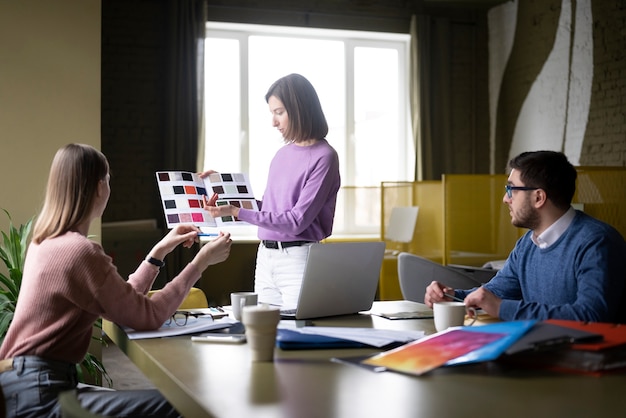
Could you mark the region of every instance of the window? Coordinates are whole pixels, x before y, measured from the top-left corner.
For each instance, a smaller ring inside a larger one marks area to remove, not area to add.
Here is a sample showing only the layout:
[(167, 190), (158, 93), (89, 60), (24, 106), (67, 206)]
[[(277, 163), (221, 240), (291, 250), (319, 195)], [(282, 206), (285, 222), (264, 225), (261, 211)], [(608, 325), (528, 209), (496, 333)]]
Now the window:
[(410, 137), (408, 110), (408, 35), (235, 24), (208, 22), (205, 46), (205, 168), (220, 171), (241, 171), (249, 173), (254, 192), (260, 199), (264, 190), (268, 167), (274, 153), (283, 144), (281, 135), (271, 124), (270, 113), (264, 98), (266, 91), (275, 80), (290, 73), (300, 73), (312, 82), (318, 94), (329, 125), (328, 141), (339, 153), (342, 184), (336, 214), (333, 235), (354, 234), (378, 234), (380, 230), (380, 200), (379, 187), (381, 181), (407, 181), (413, 179), (414, 147)]

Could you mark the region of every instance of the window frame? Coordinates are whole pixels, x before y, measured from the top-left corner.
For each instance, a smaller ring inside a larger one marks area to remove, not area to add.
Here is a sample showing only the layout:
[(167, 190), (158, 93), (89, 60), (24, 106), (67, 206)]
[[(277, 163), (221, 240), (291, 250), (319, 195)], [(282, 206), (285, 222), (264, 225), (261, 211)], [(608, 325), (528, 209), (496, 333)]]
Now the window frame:
[[(262, 25), (216, 22), (206, 22), (206, 37), (233, 39), (239, 41), (240, 85), (241, 92), (240, 105), (240, 119), (241, 139), (239, 143), (239, 158), (242, 171), (248, 172), (250, 167), (249, 78), (249, 36), (264, 36), (334, 40), (343, 42), (345, 47), (345, 88), (346, 106), (344, 126), (343, 147), (345, 155), (340, 155), (342, 181), (333, 235), (380, 235), (380, 192), (372, 189), (379, 189), (380, 185), (369, 184), (355, 185), (357, 165), (355, 158), (355, 114), (354, 95), (355, 91), (354, 52), (357, 47), (395, 49), (398, 54), (398, 99), (397, 108), (407, 110), (398, 114), (398, 153), (396, 178), (386, 178), (382, 181), (412, 181), (415, 150), (412, 147), (409, 110), (409, 50), (410, 34), (387, 33)], [(359, 223), (357, 213), (360, 207), (366, 207), (376, 215), (371, 215), (366, 223)], [(365, 195), (369, 201), (363, 205), (360, 195)], [(259, 194), (263, 192), (255, 187), (255, 193)], [(362, 193), (358, 192), (362, 186)]]

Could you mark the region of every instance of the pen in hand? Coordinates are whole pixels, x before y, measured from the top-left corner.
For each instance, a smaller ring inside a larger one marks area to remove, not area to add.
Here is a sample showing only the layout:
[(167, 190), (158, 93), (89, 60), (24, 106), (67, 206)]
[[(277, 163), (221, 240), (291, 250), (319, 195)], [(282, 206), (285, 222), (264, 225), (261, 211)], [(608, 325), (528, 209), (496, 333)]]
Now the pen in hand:
[(464, 300), (455, 296), (455, 295), (443, 292), (444, 296), (445, 297), (449, 298), (455, 301), (462, 302), (464, 302)]
[[(464, 300), (455, 296), (454, 294), (451, 294), (444, 292), (444, 298), (446, 297), (458, 302), (463, 302), (464, 304)], [(476, 310), (480, 308), (477, 307), (475, 308), (471, 307), (473, 308), (465, 308), (467, 309), (474, 312), (474, 317), (476, 314)], [(470, 317), (472, 316), (471, 314)]]

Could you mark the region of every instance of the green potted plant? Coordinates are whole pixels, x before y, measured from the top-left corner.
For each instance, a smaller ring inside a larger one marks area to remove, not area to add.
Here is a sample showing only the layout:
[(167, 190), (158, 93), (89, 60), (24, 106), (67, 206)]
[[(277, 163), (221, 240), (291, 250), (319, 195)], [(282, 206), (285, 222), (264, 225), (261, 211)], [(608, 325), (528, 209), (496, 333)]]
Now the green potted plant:
[[(8, 211), (3, 209), (9, 219), (9, 232), (2, 231), (2, 241), (0, 245), (0, 258), (7, 268), (8, 276), (0, 272), (0, 344), (2, 344), (14, 314), (22, 282), (22, 277), (26, 252), (33, 223), (33, 218), (29, 219), (25, 224), (15, 227)], [(101, 361), (91, 353), (87, 353), (81, 364), (76, 366), (80, 382), (85, 382), (86, 377), (83, 371), (83, 368), (96, 384), (102, 384), (102, 377), (106, 380), (109, 387), (113, 384)], [(93, 338), (102, 344), (106, 344), (100, 333)], [(93, 325), (101, 331), (101, 319)]]

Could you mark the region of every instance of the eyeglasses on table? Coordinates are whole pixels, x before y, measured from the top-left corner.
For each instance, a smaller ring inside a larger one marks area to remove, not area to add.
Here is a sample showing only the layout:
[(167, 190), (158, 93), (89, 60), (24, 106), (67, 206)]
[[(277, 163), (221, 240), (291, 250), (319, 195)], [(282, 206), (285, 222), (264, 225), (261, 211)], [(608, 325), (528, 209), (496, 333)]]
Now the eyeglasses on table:
[(200, 313), (185, 311), (176, 311), (165, 323), (165, 325), (171, 325), (173, 324), (179, 326), (184, 326), (187, 324), (189, 317), (199, 318), (200, 317), (209, 317), (213, 319), (215, 318), (209, 313)]

